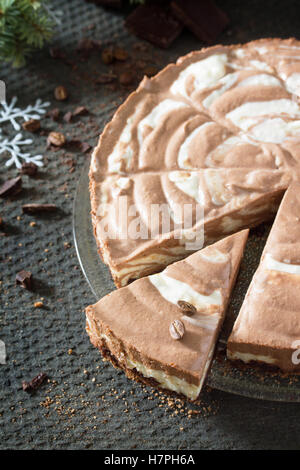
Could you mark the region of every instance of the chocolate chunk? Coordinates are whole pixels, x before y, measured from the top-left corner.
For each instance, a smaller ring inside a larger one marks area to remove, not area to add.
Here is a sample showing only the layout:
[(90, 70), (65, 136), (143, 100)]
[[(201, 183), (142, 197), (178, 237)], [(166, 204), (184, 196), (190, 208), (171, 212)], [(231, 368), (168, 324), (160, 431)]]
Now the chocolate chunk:
[(80, 106), (76, 107), (73, 113), (74, 116), (79, 116), (88, 114), (88, 109), (84, 106)]
[(34, 214), (46, 212), (53, 212), (57, 210), (57, 206), (53, 204), (36, 204), (32, 203), (34, 204), (26, 204), (22, 206), (22, 209), (24, 213), (30, 214)]
[(174, 40), (178, 37), (184, 27), (181, 22), (171, 14), (169, 10), (159, 5), (141, 5), (132, 12), (126, 19), (125, 24), (130, 31), (137, 36), (150, 42), (160, 47), (165, 48), (169, 47)]
[(55, 99), (59, 101), (63, 101), (67, 99), (68, 97), (68, 93), (67, 89), (63, 86), (57, 86), (54, 91), (54, 95)]
[(34, 176), (36, 175), (38, 170), (38, 166), (36, 165), (32, 162), (24, 162), (21, 167), (20, 172), (29, 176)]
[(24, 270), (22, 270), (16, 274), (16, 284), (21, 286), (22, 288), (30, 290), (32, 287), (32, 273), (28, 271)]
[(27, 121), (25, 121), (22, 125), (23, 129), (30, 132), (36, 132), (40, 129), (41, 125), (40, 126), (40, 121), (35, 119), (31, 119)]
[(65, 114), (63, 118), (65, 122), (70, 123), (72, 121), (73, 113), (70, 111), (69, 111), (66, 113)]
[(51, 117), (53, 121), (58, 121), (60, 113), (60, 110), (57, 108), (53, 108), (53, 109), (48, 111), (47, 114), (47, 116)]
[(212, 0), (173, 0), (171, 3), (171, 9), (174, 15), (178, 18), (201, 40), (210, 44), (214, 42), (218, 36), (228, 24), (229, 20), (226, 14), (216, 6)]
[(175, 340), (179, 340), (183, 337), (185, 332), (185, 328), (183, 322), (177, 319), (170, 324), (169, 330), (171, 337)]
[(183, 313), (187, 315), (194, 315), (197, 311), (196, 307), (190, 303), (182, 300), (179, 300), (177, 303), (178, 306), (182, 312)]
[(0, 197), (4, 198), (5, 197), (13, 196), (17, 194), (21, 191), (22, 187), (22, 180), (20, 176), (17, 177), (9, 180), (7, 180), (0, 188)]
[(112, 82), (118, 77), (114, 74), (110, 73), (104, 73), (100, 75), (95, 79), (95, 83), (98, 84), (107, 84)]
[(46, 373), (42, 372), (41, 372), (34, 378), (29, 382), (25, 381), (22, 382), (22, 387), (24, 391), (28, 392), (32, 392), (38, 389), (48, 377)]
[(47, 139), (47, 143), (50, 145), (53, 145), (59, 147), (63, 146), (66, 142), (65, 136), (62, 133), (58, 132), (50, 132)]

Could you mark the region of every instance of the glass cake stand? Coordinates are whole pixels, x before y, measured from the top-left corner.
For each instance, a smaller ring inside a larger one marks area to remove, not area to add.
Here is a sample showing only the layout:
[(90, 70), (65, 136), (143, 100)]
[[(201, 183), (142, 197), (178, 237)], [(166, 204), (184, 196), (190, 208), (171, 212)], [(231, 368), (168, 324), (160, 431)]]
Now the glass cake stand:
[[(258, 263), (270, 227), (268, 223), (251, 232), (239, 275), (227, 313), (226, 320), (217, 346), (215, 355), (210, 372), (207, 378), (207, 384), (213, 388), (248, 397), (275, 401), (300, 402), (300, 375), (288, 375), (263, 367), (251, 367), (243, 365), (234, 365), (226, 359), (226, 341), (240, 307), (249, 283)], [(88, 183), (88, 174), (89, 162), (86, 162), (79, 181), (74, 202), (73, 219), (73, 231), (75, 245), (81, 268), (94, 295), (97, 300), (114, 289), (114, 285), (108, 267), (103, 263), (98, 255), (93, 233), (90, 215), (90, 205)]]

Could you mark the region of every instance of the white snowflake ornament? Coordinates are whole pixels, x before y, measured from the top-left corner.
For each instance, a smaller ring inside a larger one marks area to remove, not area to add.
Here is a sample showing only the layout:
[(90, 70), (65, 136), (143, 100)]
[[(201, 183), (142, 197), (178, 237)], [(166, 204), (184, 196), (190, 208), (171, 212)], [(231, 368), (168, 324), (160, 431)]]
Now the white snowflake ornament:
[(15, 164), (17, 168), (22, 168), (22, 160), (25, 162), (33, 163), (38, 166), (43, 166), (43, 161), (42, 163), (43, 155), (37, 155), (33, 156), (29, 153), (23, 153), (20, 147), (24, 145), (29, 145), (33, 143), (32, 139), (23, 139), (23, 134), (19, 133), (14, 136), (12, 140), (10, 140), (7, 138), (3, 138), (1, 128), (0, 131), (0, 154), (7, 152), (10, 154), (11, 158), (7, 161), (5, 165), (9, 167), (14, 164)]
[(16, 131), (20, 130), (21, 128), (20, 124), (18, 123), (16, 119), (20, 118), (24, 121), (28, 121), (30, 119), (39, 119), (41, 115), (45, 114), (46, 110), (44, 109), (51, 104), (48, 102), (43, 102), (39, 99), (37, 99), (34, 105), (29, 105), (23, 109), (16, 107), (17, 97), (13, 97), (9, 105), (6, 101), (1, 101), (0, 103), (3, 108), (0, 112), (0, 124), (6, 122), (10, 122)]

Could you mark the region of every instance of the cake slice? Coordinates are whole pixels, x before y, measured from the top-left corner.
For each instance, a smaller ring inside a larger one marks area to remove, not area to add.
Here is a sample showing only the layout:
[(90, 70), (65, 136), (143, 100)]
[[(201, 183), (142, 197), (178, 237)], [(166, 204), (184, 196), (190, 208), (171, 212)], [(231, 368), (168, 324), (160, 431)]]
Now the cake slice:
[(100, 349), (104, 358), (110, 360), (113, 365), (124, 370), (129, 378), (196, 400), (200, 392), (208, 370), (230, 295), (234, 285), (248, 234), (248, 230), (244, 230), (219, 241), (166, 268), (163, 272), (140, 279), (127, 286), (108, 294), (97, 303), (86, 308), (87, 331), (94, 346)]
[(278, 367), (284, 371), (294, 371), (300, 369), (297, 349), (300, 345), (300, 298), (298, 294), (300, 287), (300, 183), (293, 183), (286, 192), (281, 204), (261, 258), (259, 266), (252, 280), (238, 317), (228, 341), (227, 354), (230, 359), (246, 362), (256, 361)]
[[(235, 169), (206, 169), (192, 172), (182, 171), (137, 174), (133, 177), (127, 176), (113, 175), (93, 186), (92, 211), (94, 231), (100, 253), (104, 261), (109, 267), (117, 287), (121, 287), (133, 280), (162, 270), (166, 265), (183, 258), (209, 244), (239, 230), (257, 225), (273, 216), (277, 209), (284, 191), (290, 183), (291, 174), (280, 170), (255, 170), (233, 168)], [(162, 211), (158, 218), (158, 209)]]

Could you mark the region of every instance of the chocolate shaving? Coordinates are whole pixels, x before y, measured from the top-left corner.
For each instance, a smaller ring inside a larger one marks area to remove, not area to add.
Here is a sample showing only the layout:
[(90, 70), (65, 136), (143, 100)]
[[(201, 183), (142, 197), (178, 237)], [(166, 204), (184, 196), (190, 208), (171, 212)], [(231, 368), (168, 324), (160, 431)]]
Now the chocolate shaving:
[(25, 381), (22, 381), (22, 387), (24, 391), (28, 392), (32, 392), (37, 390), (43, 383), (48, 377), (46, 373), (42, 372), (41, 372), (34, 378), (29, 382)]
[(78, 108), (77, 106), (73, 112), (74, 117), (75, 116), (79, 116), (88, 114), (88, 109), (84, 106), (78, 106)]
[(60, 110), (58, 108), (54, 108), (52, 109), (47, 112), (47, 116), (51, 117), (53, 121), (58, 121), (60, 113)]
[(190, 303), (182, 300), (179, 300), (177, 303), (178, 306), (182, 312), (183, 313), (187, 315), (194, 315), (197, 311), (196, 307)]
[(104, 73), (100, 75), (95, 79), (95, 83), (98, 84), (108, 84), (113, 82), (117, 77), (115, 74), (108, 73)]
[(175, 319), (170, 325), (169, 330), (171, 337), (175, 340), (179, 340), (183, 338), (185, 332), (185, 328), (183, 322), (177, 319)]
[(70, 111), (69, 111), (66, 113), (65, 114), (63, 118), (65, 122), (70, 123), (72, 121), (73, 113)]
[(21, 191), (22, 187), (22, 180), (20, 176), (17, 177), (9, 180), (7, 180), (0, 188), (0, 197), (5, 198), (3, 197), (8, 197), (13, 196), (17, 194)]
[(28, 271), (24, 270), (22, 270), (16, 274), (16, 285), (20, 285), (23, 288), (29, 290), (31, 290), (32, 286), (32, 273)]
[(26, 204), (22, 206), (22, 208), (23, 212), (29, 214), (34, 214), (46, 212), (53, 212), (57, 210), (57, 206), (53, 204)]
[(20, 172), (29, 176), (34, 176), (36, 175), (38, 170), (38, 166), (36, 165), (32, 162), (24, 162), (21, 167)]

